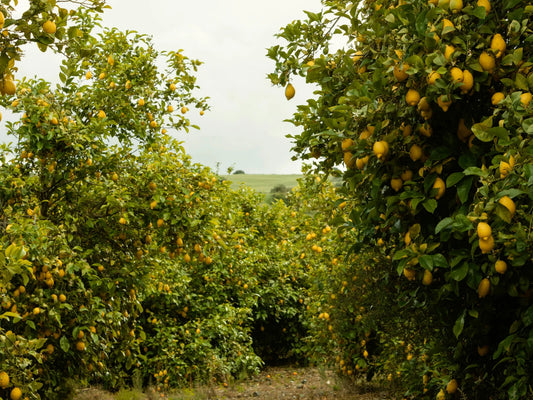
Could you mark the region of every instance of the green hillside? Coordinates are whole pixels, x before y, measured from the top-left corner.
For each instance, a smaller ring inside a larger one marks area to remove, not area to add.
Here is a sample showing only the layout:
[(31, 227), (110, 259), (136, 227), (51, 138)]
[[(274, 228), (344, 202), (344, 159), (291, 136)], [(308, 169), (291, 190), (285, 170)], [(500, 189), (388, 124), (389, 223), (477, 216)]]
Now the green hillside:
[(236, 189), (242, 184), (250, 187), (258, 192), (266, 194), (270, 193), (272, 188), (278, 185), (285, 185), (288, 189), (297, 185), (297, 180), (303, 176), (299, 174), (282, 175), (280, 174), (235, 174), (233, 175), (222, 175), (222, 178), (232, 182), (232, 188)]

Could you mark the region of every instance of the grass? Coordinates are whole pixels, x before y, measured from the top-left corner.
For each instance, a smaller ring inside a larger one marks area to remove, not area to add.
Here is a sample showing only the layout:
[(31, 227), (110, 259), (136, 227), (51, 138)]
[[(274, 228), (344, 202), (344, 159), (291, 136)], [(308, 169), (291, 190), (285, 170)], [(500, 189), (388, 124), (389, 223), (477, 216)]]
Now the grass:
[(284, 175), (272, 174), (235, 174), (231, 175), (223, 175), (222, 178), (232, 182), (231, 188), (236, 189), (242, 184), (243, 184), (261, 193), (266, 194), (270, 193), (272, 188), (279, 185), (283, 185), (289, 189), (297, 185), (297, 180), (303, 176), (299, 174)]

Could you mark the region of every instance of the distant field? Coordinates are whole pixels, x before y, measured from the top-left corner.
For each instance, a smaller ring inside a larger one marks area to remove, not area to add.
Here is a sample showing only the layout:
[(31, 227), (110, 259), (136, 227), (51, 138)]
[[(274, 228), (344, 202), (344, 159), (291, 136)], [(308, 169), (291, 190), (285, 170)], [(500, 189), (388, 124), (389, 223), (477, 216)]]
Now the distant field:
[(242, 184), (243, 184), (261, 193), (269, 194), (272, 188), (278, 185), (283, 185), (288, 188), (291, 188), (297, 185), (297, 180), (303, 176), (299, 174), (288, 175), (266, 174), (237, 174), (235, 175), (222, 175), (222, 178), (232, 182), (232, 188), (236, 189)]

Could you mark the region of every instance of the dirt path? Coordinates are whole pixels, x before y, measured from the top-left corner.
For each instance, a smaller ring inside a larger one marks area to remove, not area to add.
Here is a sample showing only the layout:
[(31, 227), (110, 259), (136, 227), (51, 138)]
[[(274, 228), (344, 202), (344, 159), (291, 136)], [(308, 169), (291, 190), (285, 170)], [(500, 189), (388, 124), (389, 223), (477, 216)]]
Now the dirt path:
[(270, 367), (266, 369), (259, 375), (249, 380), (232, 384), (227, 387), (220, 386), (207, 389), (205, 395), (207, 399), (225, 399), (229, 400), (250, 398), (274, 400), (334, 400), (379, 400), (387, 398), (386, 393), (371, 385), (364, 383), (357, 386), (352, 386), (342, 382), (331, 372), (315, 368)]
[(129, 390), (122, 390), (114, 394), (93, 388), (84, 389), (80, 390), (73, 400), (206, 400), (235, 400), (239, 399), (290, 400), (384, 400), (392, 398), (386, 392), (375, 385), (364, 382), (355, 385), (351, 385), (341, 380), (333, 373), (320, 368), (312, 367), (301, 368), (283, 366), (285, 367), (268, 367), (256, 377), (246, 380), (232, 383), (228, 385), (218, 385), (197, 387), (193, 389), (184, 389), (165, 394), (161, 394), (150, 388), (144, 392)]

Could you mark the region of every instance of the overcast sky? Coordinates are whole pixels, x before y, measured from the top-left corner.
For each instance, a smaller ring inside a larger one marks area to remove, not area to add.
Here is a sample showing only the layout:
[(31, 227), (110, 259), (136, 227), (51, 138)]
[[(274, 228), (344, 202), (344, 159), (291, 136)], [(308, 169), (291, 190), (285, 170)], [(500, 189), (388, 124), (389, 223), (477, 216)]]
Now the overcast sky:
[[(283, 88), (272, 86), (265, 76), (273, 69), (274, 63), (266, 57), (266, 49), (278, 42), (274, 37), (282, 26), (305, 16), (302, 10), (319, 11), (321, 7), (320, 0), (271, 0), (267, 1), (225, 0), (180, 1), (176, 0), (107, 0), (112, 10), (106, 10), (103, 16), (103, 25), (124, 30), (128, 29), (152, 35), (158, 50), (174, 50), (183, 49), (186, 56), (204, 61), (197, 74), (198, 83), (201, 87), (200, 96), (210, 96), (211, 110), (202, 117), (190, 114), (192, 121), (202, 129), (178, 133), (178, 138), (184, 141), (186, 150), (195, 161), (215, 168), (219, 162), (219, 173), (225, 173), (228, 167), (243, 170), (247, 173), (272, 173), (279, 174), (300, 173), (301, 163), (291, 161), (291, 142), (284, 136), (288, 133), (297, 133), (296, 128), (283, 120), (289, 118), (296, 109), (296, 105), (312, 95), (311, 89), (303, 87), (304, 81), (296, 82), (296, 96), (290, 101), (285, 100)], [(29, 50), (19, 65), (20, 71), (17, 75), (36, 76), (55, 81), (58, 71), (58, 61), (50, 56), (49, 52), (43, 54), (34, 49)], [(0, 132), (0, 140), (6, 141), (5, 132)]]

